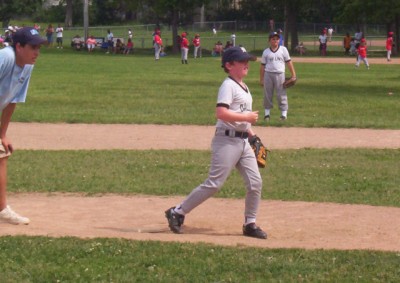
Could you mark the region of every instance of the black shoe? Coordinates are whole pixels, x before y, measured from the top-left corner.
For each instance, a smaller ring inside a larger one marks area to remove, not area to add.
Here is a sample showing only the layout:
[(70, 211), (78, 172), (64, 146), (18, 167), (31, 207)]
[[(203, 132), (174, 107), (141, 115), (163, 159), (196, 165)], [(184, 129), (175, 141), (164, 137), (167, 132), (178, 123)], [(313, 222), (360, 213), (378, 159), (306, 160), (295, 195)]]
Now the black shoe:
[(262, 239), (267, 239), (267, 234), (259, 227), (254, 223), (249, 223), (251, 224), (243, 225), (243, 235), (245, 236), (257, 238)]
[(175, 207), (171, 207), (171, 208), (165, 211), (165, 215), (168, 220), (170, 230), (175, 233), (179, 234), (183, 233), (181, 231), (181, 226), (183, 225), (185, 216), (179, 214), (173, 211)]
[(280, 120), (283, 121), (287, 120), (287, 117), (286, 116), (282, 116), (281, 115)]
[(265, 117), (264, 115), (264, 119), (265, 121), (269, 121), (270, 119), (270, 115), (266, 115)]

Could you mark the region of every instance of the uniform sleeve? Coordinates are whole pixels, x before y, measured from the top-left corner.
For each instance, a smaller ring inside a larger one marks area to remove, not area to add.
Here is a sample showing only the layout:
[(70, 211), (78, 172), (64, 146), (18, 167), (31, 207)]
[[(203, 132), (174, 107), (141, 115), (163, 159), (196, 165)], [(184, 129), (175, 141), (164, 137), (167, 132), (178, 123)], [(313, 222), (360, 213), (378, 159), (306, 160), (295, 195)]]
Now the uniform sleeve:
[(286, 62), (291, 61), (291, 58), (288, 51), (286, 47), (283, 48), (283, 53), (284, 61)]
[(233, 100), (233, 89), (231, 84), (228, 83), (230, 82), (226, 80), (221, 86), (218, 93), (217, 104), (222, 104), (231, 105)]
[(264, 51), (261, 58), (261, 63), (262, 65), (266, 65), (267, 61), (266, 63), (266, 51)]
[[(0, 78), (1, 78), (6, 75), (8, 75), (11, 71), (13, 67), (14, 63), (14, 58), (11, 53), (5, 53), (0, 55)], [(6, 51), (8, 51), (4, 49), (4, 53)]]

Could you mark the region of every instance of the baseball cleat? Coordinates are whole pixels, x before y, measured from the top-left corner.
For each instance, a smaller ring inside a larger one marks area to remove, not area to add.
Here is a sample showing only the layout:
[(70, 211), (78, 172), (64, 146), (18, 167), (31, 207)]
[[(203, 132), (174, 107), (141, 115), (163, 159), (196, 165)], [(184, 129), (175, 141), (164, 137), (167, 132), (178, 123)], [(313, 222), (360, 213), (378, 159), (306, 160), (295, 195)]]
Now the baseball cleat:
[(268, 122), (270, 119), (270, 115), (266, 115), (265, 117), (264, 115), (264, 120)]
[(17, 225), (20, 224), (25, 224), (25, 225), (29, 224), (30, 221), (29, 218), (24, 217), (20, 215), (15, 212), (8, 206), (6, 208), (1, 211), (0, 212), (0, 221), (4, 222), (8, 222), (8, 223)]
[(280, 119), (282, 121), (287, 120), (287, 117), (285, 116), (281, 116)]
[(183, 225), (185, 216), (177, 213), (174, 210), (175, 207), (173, 207), (165, 211), (165, 215), (168, 221), (169, 227), (171, 231), (177, 234), (182, 234), (181, 227)]
[(259, 227), (254, 223), (249, 223), (251, 224), (243, 225), (243, 235), (245, 236), (257, 238), (262, 239), (267, 239), (267, 234)]

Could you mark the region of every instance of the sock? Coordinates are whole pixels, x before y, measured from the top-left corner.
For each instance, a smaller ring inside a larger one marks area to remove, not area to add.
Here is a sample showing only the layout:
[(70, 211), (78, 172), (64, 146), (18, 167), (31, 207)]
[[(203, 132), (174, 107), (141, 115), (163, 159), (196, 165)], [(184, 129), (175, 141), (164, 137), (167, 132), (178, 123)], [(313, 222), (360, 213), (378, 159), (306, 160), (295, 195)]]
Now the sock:
[(269, 116), (270, 114), (270, 109), (265, 109), (265, 116)]
[(245, 223), (243, 224), (247, 225), (251, 223), (255, 223), (256, 222), (256, 218), (254, 217), (245, 217)]
[(177, 205), (174, 209), (174, 212), (181, 215), (185, 215), (185, 213), (182, 209), (181, 205)]
[(287, 117), (287, 111), (282, 111), (282, 116)]

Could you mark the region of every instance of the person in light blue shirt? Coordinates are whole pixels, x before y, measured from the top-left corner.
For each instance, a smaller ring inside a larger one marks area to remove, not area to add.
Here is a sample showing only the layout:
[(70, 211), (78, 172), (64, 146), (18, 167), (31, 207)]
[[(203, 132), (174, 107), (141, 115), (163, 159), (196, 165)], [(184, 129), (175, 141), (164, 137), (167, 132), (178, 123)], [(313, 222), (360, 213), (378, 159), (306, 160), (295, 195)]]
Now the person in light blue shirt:
[(13, 150), (12, 142), (6, 135), (9, 124), (17, 103), (21, 103), (25, 102), (26, 97), (33, 66), (38, 58), (41, 45), (45, 44), (47, 40), (41, 37), (36, 29), (32, 27), (25, 27), (16, 31), (13, 35), (13, 45), (0, 50), (0, 109), (1, 113), (0, 124), (0, 222), (5, 222), (13, 224), (29, 224), (30, 220), (14, 212), (7, 204), (6, 194), (7, 188), (7, 161)]

